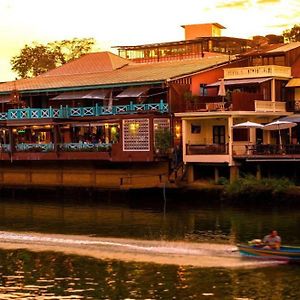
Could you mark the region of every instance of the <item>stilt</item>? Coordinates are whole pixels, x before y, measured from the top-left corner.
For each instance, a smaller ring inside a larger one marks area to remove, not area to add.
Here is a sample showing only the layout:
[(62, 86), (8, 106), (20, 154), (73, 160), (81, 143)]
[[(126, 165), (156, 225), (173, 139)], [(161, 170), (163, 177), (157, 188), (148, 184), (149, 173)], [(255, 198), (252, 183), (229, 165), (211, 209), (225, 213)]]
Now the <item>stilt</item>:
[(220, 168), (216, 167), (214, 169), (214, 175), (215, 183), (218, 183), (219, 181), (219, 169)]
[(191, 163), (190, 165), (189, 163), (187, 173), (187, 177), (188, 183), (190, 183), (194, 182), (194, 167)]
[(256, 169), (256, 178), (257, 180), (261, 180), (262, 176), (261, 175), (261, 165), (259, 164), (257, 164)]
[(237, 166), (230, 166), (230, 183), (231, 183), (238, 179), (239, 177), (239, 167)]

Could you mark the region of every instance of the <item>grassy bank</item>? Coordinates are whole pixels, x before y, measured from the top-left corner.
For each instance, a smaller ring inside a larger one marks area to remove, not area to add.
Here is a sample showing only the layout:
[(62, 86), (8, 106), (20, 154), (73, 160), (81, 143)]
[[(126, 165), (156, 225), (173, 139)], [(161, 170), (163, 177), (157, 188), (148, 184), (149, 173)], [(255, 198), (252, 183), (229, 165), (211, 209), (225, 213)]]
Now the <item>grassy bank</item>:
[(299, 188), (296, 187), (293, 182), (286, 178), (266, 178), (259, 180), (255, 177), (250, 175), (248, 175), (238, 179), (232, 183), (225, 182), (223, 186), (224, 186), (223, 196), (222, 196), (224, 200), (239, 201), (239, 202), (252, 201), (258, 202), (259, 201), (264, 202), (270, 200), (278, 202), (285, 201), (285, 200), (289, 194), (289, 198), (294, 195), (299, 197)]

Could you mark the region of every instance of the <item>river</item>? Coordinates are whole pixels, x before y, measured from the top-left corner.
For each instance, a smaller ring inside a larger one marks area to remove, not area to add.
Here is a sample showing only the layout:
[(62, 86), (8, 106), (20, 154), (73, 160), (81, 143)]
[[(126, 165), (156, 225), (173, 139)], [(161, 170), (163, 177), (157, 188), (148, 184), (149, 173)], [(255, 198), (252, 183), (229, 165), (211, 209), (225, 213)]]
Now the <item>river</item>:
[(104, 192), (92, 198), (79, 194), (75, 199), (72, 195), (56, 196), (42, 192), (36, 193), (30, 197), (15, 197), (3, 196), (0, 203), (0, 299), (234, 299), (238, 300), (255, 299), (300, 299), (299, 281), (300, 277), (300, 265), (288, 265), (277, 262), (264, 262), (240, 257), (236, 250), (236, 243), (263, 236), (271, 229), (277, 229), (282, 237), (284, 244), (300, 245), (300, 208), (290, 205), (250, 205), (231, 206), (222, 204), (211, 196), (200, 193), (188, 194), (166, 194), (166, 202), (161, 192), (147, 192), (138, 193), (118, 193)]

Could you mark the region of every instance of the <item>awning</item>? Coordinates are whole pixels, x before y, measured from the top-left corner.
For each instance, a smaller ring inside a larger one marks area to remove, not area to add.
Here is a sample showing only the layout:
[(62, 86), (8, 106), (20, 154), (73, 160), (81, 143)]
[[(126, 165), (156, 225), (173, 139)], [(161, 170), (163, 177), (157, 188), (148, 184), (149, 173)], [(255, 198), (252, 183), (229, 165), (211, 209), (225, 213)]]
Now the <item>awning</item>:
[[(270, 80), (273, 78), (251, 78), (247, 79), (240, 79), (224, 80), (224, 82), (225, 86), (236, 85), (253, 84), (259, 84)], [(221, 83), (221, 81), (217, 81), (217, 82), (210, 84), (206, 85), (206, 87), (219, 87)]]
[(95, 90), (91, 91), (82, 98), (87, 99), (103, 100), (108, 98), (111, 91), (112, 90), (106, 89), (108, 90), (101, 89), (103, 90)]
[(293, 79), (289, 80), (288, 85), (287, 83), (286, 87), (300, 87), (300, 78), (291, 78)]
[(136, 98), (141, 96), (146, 93), (149, 89), (149, 87), (145, 87), (141, 86), (142, 87), (131, 87), (126, 89), (116, 96), (118, 98)]
[(79, 91), (65, 92), (60, 94), (55, 97), (54, 97), (49, 100), (73, 100), (88, 99), (103, 100), (109, 96), (110, 91), (109, 89), (105, 90), (103, 89), (99, 89), (99, 90)]
[(294, 114), (292, 115), (280, 118), (279, 121), (285, 121), (297, 123), (300, 123), (300, 114)]
[(12, 102), (13, 98), (12, 95), (0, 95), (0, 104), (5, 103), (7, 103)]

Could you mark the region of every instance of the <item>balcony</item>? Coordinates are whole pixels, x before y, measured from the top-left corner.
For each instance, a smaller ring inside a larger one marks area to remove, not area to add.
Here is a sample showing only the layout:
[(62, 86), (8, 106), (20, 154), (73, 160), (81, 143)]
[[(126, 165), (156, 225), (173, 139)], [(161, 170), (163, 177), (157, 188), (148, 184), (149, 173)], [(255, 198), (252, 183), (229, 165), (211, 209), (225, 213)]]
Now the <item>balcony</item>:
[(202, 155), (223, 154), (228, 154), (228, 145), (224, 144), (194, 144), (192, 145), (186, 145), (186, 154), (189, 155)]
[(276, 102), (268, 101), (256, 100), (254, 101), (255, 107), (255, 111), (258, 112), (286, 112), (286, 103), (284, 102)]
[(281, 145), (277, 144), (252, 144), (250, 145), (233, 145), (233, 156), (238, 157), (255, 157), (259, 156), (268, 157), (266, 156), (273, 157), (283, 157), (289, 158), (289, 156), (296, 156), (300, 157), (300, 145), (298, 144), (285, 144)]
[(0, 113), (0, 120), (15, 120), (38, 119), (45, 119), (54, 118), (54, 119), (65, 118), (66, 119), (74, 117), (92, 117), (112, 115), (132, 114), (139, 113), (155, 112), (164, 113), (168, 112), (168, 104), (163, 102), (163, 99), (158, 103), (135, 104), (131, 101), (128, 105), (106, 106), (101, 106), (97, 104), (91, 107), (76, 107), (62, 106), (59, 108), (31, 108), (9, 109), (8, 112)]
[(244, 67), (240, 68), (228, 68), (224, 69), (224, 79), (234, 79), (253, 78), (268, 77), (272, 77), (291, 78), (291, 68), (289, 67), (273, 65), (267, 65), (263, 66)]

